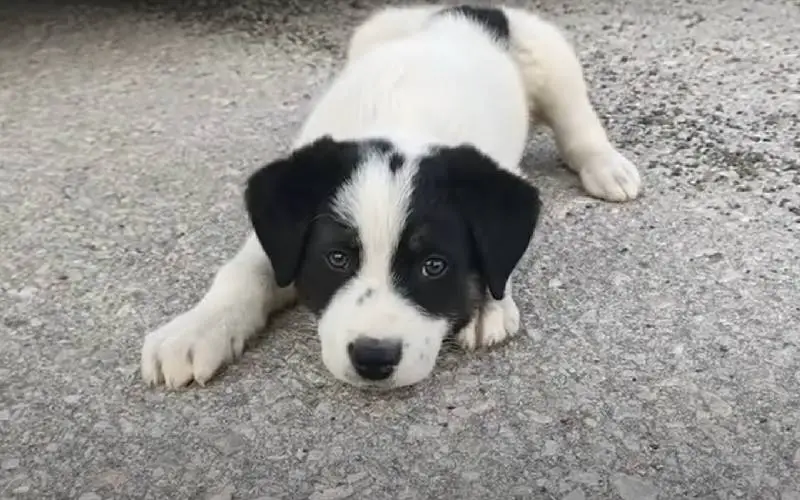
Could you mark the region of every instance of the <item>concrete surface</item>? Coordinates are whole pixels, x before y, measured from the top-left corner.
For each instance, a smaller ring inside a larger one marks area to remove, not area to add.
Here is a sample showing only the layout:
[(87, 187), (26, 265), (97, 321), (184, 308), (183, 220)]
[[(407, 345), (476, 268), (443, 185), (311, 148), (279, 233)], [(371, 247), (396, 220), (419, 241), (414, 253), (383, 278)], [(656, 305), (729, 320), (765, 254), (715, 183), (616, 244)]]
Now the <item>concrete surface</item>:
[(800, 124), (800, 9), (794, 0), (599, 2), (542, 0), (534, 5), (569, 29), (585, 64), (593, 97), (613, 137), (642, 166), (647, 195), (630, 205), (601, 204), (582, 195), (576, 179), (560, 168), (550, 141), (535, 138), (528, 158), (532, 177), (542, 188), (549, 209), (521, 272), (519, 298), (528, 335), (480, 356), (448, 352), (434, 378), (414, 389), (388, 394), (363, 393), (332, 381), (322, 367), (310, 318), (300, 311), (283, 315), (243, 359), (207, 388), (172, 392), (143, 387), (136, 368), (143, 334), (191, 305), (204, 292), (217, 266), (236, 249), (247, 229), (240, 196), (243, 180), (258, 164), (284, 152), (312, 94), (336, 68), (348, 30), (372, 8), (367, 1), (286, 4), (247, 1), (197, 4), (75, 2), (56, 5), (2, 3), (0, 18), (0, 498), (426, 499), (430, 498), (655, 499), (800, 499), (800, 419), (798, 357), (800, 346)]

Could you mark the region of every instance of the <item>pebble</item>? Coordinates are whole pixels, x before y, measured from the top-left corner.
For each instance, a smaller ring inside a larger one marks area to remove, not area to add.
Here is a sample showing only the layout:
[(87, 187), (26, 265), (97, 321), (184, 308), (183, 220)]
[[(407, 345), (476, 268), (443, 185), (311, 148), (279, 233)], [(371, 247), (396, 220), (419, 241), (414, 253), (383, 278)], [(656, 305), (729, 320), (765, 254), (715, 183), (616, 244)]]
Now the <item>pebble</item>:
[(560, 448), (559, 444), (553, 440), (547, 440), (544, 445), (543, 456), (555, 456), (558, 452)]
[(653, 484), (635, 476), (620, 473), (613, 476), (611, 481), (614, 488), (620, 497), (624, 500), (657, 500), (659, 495), (659, 491)]
[(2, 469), (5, 470), (13, 470), (19, 467), (20, 463), (20, 460), (16, 458), (11, 458), (3, 460), (2, 465)]
[(550, 416), (537, 413), (538, 412), (529, 411), (531, 412), (527, 412), (529, 419), (533, 422), (543, 425), (550, 424), (554, 420)]
[(336, 500), (348, 498), (354, 494), (354, 490), (348, 486), (341, 486), (343, 487), (332, 488), (321, 491), (316, 492), (312, 494), (309, 498), (309, 500)]
[(208, 498), (208, 500), (232, 500), (235, 489), (231, 486), (226, 486), (221, 490), (215, 493), (211, 494)]
[(21, 485), (13, 490), (13, 493), (20, 495), (28, 493), (30, 490), (30, 486), (28, 485)]
[(574, 490), (565, 496), (562, 500), (584, 500), (587, 498), (586, 497), (583, 491), (579, 488)]
[(73, 404), (77, 404), (80, 400), (80, 395), (75, 394), (77, 395), (69, 395), (64, 397), (64, 402), (71, 405)]
[(716, 416), (724, 418), (731, 416), (733, 412), (731, 405), (715, 394), (708, 392), (703, 392), (703, 398), (706, 402), (710, 411)]
[(368, 474), (365, 472), (358, 472), (360, 473), (355, 473), (348, 475), (345, 479), (347, 483), (352, 484), (359, 482), (368, 477)]
[(101, 497), (97, 494), (93, 492), (88, 492), (81, 495), (78, 500), (101, 500)]
[(230, 433), (225, 435), (221, 436), (214, 440), (213, 445), (217, 448), (219, 452), (226, 456), (229, 456), (241, 450), (247, 446), (247, 442), (241, 435), (234, 433)]

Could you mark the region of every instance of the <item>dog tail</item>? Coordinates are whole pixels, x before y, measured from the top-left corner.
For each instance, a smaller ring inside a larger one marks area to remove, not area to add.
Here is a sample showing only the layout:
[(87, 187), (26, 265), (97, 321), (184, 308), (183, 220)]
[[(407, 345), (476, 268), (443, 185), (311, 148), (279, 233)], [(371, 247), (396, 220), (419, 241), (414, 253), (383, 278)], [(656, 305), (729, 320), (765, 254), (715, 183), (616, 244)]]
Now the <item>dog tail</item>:
[(420, 31), (435, 12), (441, 9), (440, 7), (425, 5), (412, 5), (400, 7), (386, 7), (372, 14), (356, 28), (350, 39), (347, 54), (347, 61), (356, 59), (380, 44), (409, 36)]

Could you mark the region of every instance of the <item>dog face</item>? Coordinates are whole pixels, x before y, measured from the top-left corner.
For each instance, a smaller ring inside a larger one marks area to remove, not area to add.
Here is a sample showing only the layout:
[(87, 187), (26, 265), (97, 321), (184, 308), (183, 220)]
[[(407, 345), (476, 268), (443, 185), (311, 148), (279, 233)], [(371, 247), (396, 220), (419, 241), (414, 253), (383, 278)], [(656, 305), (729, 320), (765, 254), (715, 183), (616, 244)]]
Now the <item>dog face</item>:
[(253, 228), (271, 261), (279, 287), (294, 283), (301, 301), (317, 315), (323, 362), (335, 377), (355, 385), (394, 387), (413, 384), (427, 377), (433, 369), (443, 339), (466, 327), (488, 295), (501, 299), (507, 279), (527, 247), (537, 220), (540, 203), (536, 189), (498, 166), (471, 146), (431, 149), (417, 155), (403, 154), (390, 141), (335, 141), (326, 136), (257, 171), (248, 182), (246, 201)]

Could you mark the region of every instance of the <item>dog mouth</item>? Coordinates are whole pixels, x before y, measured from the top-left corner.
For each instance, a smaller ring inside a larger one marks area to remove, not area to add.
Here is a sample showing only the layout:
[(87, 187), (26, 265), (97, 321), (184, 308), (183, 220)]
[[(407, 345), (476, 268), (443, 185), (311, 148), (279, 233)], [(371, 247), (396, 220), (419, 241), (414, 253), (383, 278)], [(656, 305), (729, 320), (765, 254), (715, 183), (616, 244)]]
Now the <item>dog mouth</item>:
[(344, 374), (343, 381), (352, 386), (369, 391), (377, 391), (381, 392), (395, 389), (399, 387), (395, 382), (393, 376), (379, 380), (373, 380), (365, 378), (357, 374), (355, 370), (351, 368)]

